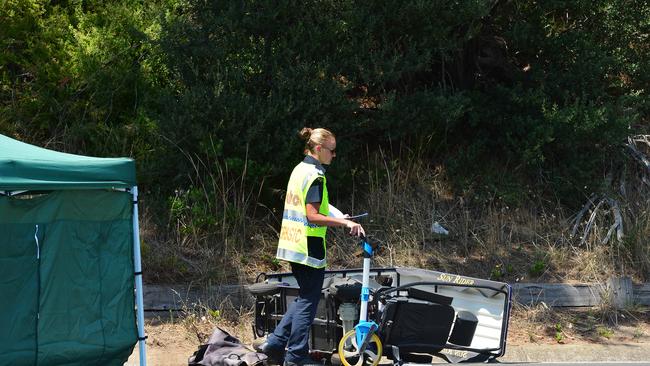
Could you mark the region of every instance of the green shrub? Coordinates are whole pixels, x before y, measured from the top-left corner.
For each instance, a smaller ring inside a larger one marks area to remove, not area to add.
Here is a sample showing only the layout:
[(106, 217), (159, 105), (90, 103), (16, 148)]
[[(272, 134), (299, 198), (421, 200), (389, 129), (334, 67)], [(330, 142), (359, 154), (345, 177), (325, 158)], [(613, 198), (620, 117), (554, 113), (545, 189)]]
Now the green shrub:
[[(209, 240), (242, 234), (249, 220), (274, 220), (257, 212), (255, 207), (279, 208), (289, 172), (301, 158), (301, 144), (295, 134), (302, 126), (325, 126), (338, 134), (340, 151), (330, 174), (330, 190), (339, 200), (369, 184), (388, 185), (391, 169), (378, 169), (370, 156), (389, 155), (392, 164), (408, 164), (411, 159), (420, 159), (424, 167), (439, 167), (459, 195), (483, 204), (523, 205), (534, 199), (577, 207), (593, 192), (604, 190), (601, 177), (623, 158), (619, 148), (627, 134), (648, 131), (650, 61), (647, 38), (650, 10), (647, 2), (577, 0), (569, 2), (403, 1), (283, 1), (209, 2), (192, 0), (124, 1), (68, 1), (46, 2), (7, 0), (0, 9), (0, 131), (26, 141), (69, 152), (101, 156), (129, 155), (138, 160), (138, 179), (159, 220), (181, 225), (179, 233)], [(543, 264), (534, 263), (531, 274), (543, 271)]]

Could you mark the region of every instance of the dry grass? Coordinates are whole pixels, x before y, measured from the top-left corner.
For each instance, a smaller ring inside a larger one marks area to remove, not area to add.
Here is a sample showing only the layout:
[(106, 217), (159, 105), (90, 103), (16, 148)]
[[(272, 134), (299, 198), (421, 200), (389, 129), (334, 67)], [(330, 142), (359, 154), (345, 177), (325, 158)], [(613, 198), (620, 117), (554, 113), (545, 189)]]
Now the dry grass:
[[(647, 308), (627, 309), (618, 313), (618, 320), (615, 324), (607, 320), (599, 309), (552, 309), (541, 304), (531, 307), (515, 305), (511, 316), (507, 344), (511, 345), (540, 344), (646, 344), (650, 342), (650, 313)], [(200, 344), (205, 344), (215, 328), (219, 327), (237, 338), (244, 344), (251, 345), (254, 339), (251, 327), (253, 316), (251, 311), (225, 307), (216, 311), (199, 307), (179, 313), (161, 315), (147, 319), (145, 326), (148, 337), (147, 343), (149, 347), (161, 349), (167, 354), (182, 354), (188, 357), (195, 351)]]
[[(612, 309), (596, 308), (550, 308), (543, 303), (535, 306), (525, 306), (517, 304), (513, 307), (508, 338), (508, 344), (513, 345), (532, 343), (548, 344), (583, 343), (599, 343), (603, 344), (614, 343), (624, 344), (637, 343), (646, 343), (650, 341), (650, 315), (647, 308), (632, 308), (617, 312)], [(612, 317), (615, 311), (617, 316)]]
[[(629, 275), (636, 281), (646, 281), (650, 271), (650, 248), (645, 239), (650, 236), (649, 189), (632, 179), (634, 170), (630, 167), (624, 195), (615, 196), (622, 213), (625, 235), (620, 241), (614, 237), (603, 244), (614, 218), (611, 210), (602, 205), (596, 210), (594, 205), (577, 221), (576, 213), (556, 204), (538, 201), (512, 207), (497, 199), (478, 202), (471, 199), (471, 192), (461, 196), (452, 194), (443, 166), (427, 166), (423, 160), (405, 153), (387, 154), (380, 152), (366, 156), (369, 173), (363, 177), (355, 176), (354, 192), (348, 201), (336, 205), (345, 212), (369, 211), (370, 217), (363, 222), (366, 232), (382, 242), (384, 251), (374, 258), (376, 266), (412, 266), (510, 282), (599, 282), (612, 275)], [(204, 281), (213, 284), (249, 283), (261, 272), (285, 271), (288, 267), (274, 259), (280, 222), (279, 213), (256, 203), (262, 187), (245, 185), (245, 175), (232, 177), (218, 161), (206, 162), (194, 159), (197, 175), (194, 191), (179, 192), (172, 202), (167, 227), (161, 227), (144, 204), (142, 221), (143, 245), (146, 279), (151, 282)], [(328, 233), (328, 256), (330, 268), (360, 267), (360, 260), (352, 256), (359, 243), (337, 227)], [(448, 235), (435, 234), (431, 228), (435, 221), (450, 231)]]
[(253, 308), (247, 307), (234, 307), (227, 297), (221, 304), (214, 309), (203, 305), (185, 306), (182, 311), (166, 312), (150, 317), (145, 321), (150, 343), (155, 346), (164, 347), (169, 344), (199, 345), (207, 343), (210, 336), (217, 327), (222, 329), (236, 337), (244, 344), (251, 344), (254, 338), (251, 327), (253, 322), (254, 314)]
[[(637, 208), (636, 212), (628, 209), (626, 216), (627, 236), (621, 241), (613, 239), (607, 244), (601, 244), (612, 222), (612, 214), (600, 212), (590, 230), (591, 236), (581, 245), (581, 238), (571, 236), (575, 214), (560, 206), (539, 203), (516, 207), (511, 207), (497, 200), (480, 204), (452, 194), (446, 181), (443, 167), (428, 167), (419, 159), (389, 159), (380, 153), (369, 158), (368, 165), (376, 168), (369, 176), (365, 194), (355, 197), (356, 204), (369, 211), (371, 219), (364, 224), (366, 231), (384, 243), (385, 251), (375, 259), (378, 266), (413, 266), (511, 282), (594, 282), (603, 281), (613, 274), (628, 275), (639, 281), (647, 279), (648, 245), (642, 239), (650, 234), (650, 223), (642, 205), (637, 205), (641, 196), (628, 194)], [(348, 257), (356, 244), (338, 230), (331, 237), (330, 263), (335, 267), (359, 267), (359, 260)], [(449, 230), (449, 235), (434, 234), (431, 229), (435, 221)], [(585, 223), (579, 223), (575, 226), (583, 230)], [(355, 210), (342, 205), (343, 209)]]

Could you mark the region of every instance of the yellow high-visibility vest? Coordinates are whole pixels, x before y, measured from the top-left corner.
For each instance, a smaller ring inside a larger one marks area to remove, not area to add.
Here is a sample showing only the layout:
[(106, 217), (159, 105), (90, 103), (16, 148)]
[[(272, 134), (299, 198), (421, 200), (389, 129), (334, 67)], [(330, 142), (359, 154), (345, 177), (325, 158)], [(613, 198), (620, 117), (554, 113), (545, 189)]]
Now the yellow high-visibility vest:
[[(290, 177), (286, 195), (279, 241), (276, 257), (279, 259), (301, 264), (316, 268), (324, 268), (326, 264), (326, 246), (325, 239), (327, 227), (308, 223), (305, 199), (309, 188), (316, 179), (322, 179), (323, 189), (323, 194), (319, 212), (327, 217), (329, 213), (328, 195), (325, 174), (314, 165), (302, 162), (294, 168)], [(322, 238), (325, 256), (321, 259), (310, 257), (308, 250), (308, 236), (318, 237)]]

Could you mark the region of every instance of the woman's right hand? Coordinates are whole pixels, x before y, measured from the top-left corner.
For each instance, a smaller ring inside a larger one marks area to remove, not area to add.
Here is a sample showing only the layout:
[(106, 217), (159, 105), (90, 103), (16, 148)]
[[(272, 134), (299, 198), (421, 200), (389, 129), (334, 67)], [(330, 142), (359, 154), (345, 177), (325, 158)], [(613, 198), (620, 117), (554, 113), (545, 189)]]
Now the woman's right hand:
[(346, 220), (346, 225), (350, 230), (350, 235), (361, 236), (365, 236), (365, 232), (363, 228), (360, 224), (350, 220)]

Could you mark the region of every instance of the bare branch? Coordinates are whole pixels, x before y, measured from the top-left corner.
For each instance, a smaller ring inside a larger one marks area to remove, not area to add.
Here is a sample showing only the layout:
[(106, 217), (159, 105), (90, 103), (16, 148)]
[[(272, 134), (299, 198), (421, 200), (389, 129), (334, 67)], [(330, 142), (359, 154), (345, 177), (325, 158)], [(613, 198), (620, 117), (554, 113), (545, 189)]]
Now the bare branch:
[(623, 221), (619, 205), (617, 201), (610, 198), (606, 198), (607, 202), (610, 206), (612, 210), (614, 217), (614, 224), (611, 225), (605, 238), (602, 243), (606, 245), (609, 241), (615, 229), (616, 231), (618, 241), (621, 241), (624, 235), (623, 230)]
[(646, 143), (650, 147), (650, 142), (647, 135), (639, 135), (641, 136), (628, 137), (628, 142), (626, 146), (628, 150), (635, 160), (636, 160), (640, 163), (646, 168), (648, 173), (650, 173), (650, 159), (642, 152), (636, 147), (636, 142)]
[(581, 210), (576, 216), (573, 221), (574, 225), (570, 235), (571, 237), (575, 237), (582, 219), (585, 214), (594, 203), (597, 196), (596, 194), (592, 194)]
[(585, 228), (580, 244), (581, 247), (584, 243), (585, 243), (597, 215), (599, 209), (605, 201), (605, 199), (601, 199), (596, 206), (592, 212), (590, 217)]

